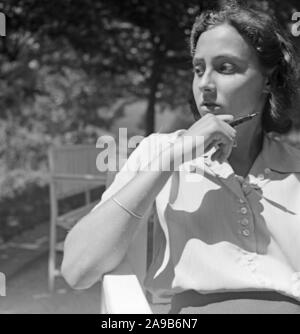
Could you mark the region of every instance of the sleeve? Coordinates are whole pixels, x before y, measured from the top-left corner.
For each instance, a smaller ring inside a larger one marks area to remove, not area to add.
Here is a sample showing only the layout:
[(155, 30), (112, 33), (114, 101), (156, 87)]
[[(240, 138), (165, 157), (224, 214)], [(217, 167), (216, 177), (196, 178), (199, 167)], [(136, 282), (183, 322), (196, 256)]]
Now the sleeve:
[(150, 159), (147, 156), (147, 152), (149, 152), (149, 147), (150, 139), (151, 135), (142, 140), (135, 150), (132, 152), (127, 160), (119, 172), (117, 172), (113, 181), (103, 193), (101, 199), (91, 211), (91, 212), (98, 208), (99, 206), (114, 195), (121, 189), (131, 180), (136, 176), (140, 169), (142, 164), (145, 159)]

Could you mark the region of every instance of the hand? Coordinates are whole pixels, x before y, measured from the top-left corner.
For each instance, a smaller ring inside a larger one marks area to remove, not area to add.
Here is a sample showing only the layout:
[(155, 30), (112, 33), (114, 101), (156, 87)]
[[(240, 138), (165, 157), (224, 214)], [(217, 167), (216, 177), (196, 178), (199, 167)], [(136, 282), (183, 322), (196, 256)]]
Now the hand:
[[(218, 160), (221, 164), (230, 156), (236, 135), (236, 130), (228, 124), (230, 122), (235, 118), (231, 115), (219, 115), (207, 114), (196, 122), (187, 130), (186, 130), (178, 140), (184, 145), (183, 150), (184, 154), (191, 157), (196, 158), (193, 153), (198, 152), (208, 152), (212, 147), (216, 147), (216, 152), (213, 153), (212, 160)], [(181, 140), (183, 137), (189, 137), (189, 140)]]

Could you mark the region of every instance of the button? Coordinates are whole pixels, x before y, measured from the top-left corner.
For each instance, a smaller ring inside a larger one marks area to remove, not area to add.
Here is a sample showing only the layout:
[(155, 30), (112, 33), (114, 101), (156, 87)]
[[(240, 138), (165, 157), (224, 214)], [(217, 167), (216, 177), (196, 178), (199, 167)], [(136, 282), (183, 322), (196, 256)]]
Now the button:
[(260, 180), (264, 180), (264, 174), (260, 174), (256, 177)]
[(248, 188), (248, 184), (247, 183), (243, 183), (242, 187), (243, 189), (247, 189)]
[(269, 168), (265, 168), (264, 172), (267, 174), (269, 174), (271, 171), (271, 169)]
[(240, 197), (239, 199), (239, 203), (240, 203), (242, 204), (246, 202), (242, 199)]
[(246, 207), (242, 207), (240, 210), (241, 213), (243, 214), (247, 214), (248, 211)]
[(242, 235), (246, 237), (248, 237), (250, 235), (250, 231), (248, 229), (244, 229), (243, 231), (242, 229)]
[(242, 218), (244, 219), (240, 220), (240, 222), (243, 226), (247, 226), (249, 224), (249, 220), (246, 218)]

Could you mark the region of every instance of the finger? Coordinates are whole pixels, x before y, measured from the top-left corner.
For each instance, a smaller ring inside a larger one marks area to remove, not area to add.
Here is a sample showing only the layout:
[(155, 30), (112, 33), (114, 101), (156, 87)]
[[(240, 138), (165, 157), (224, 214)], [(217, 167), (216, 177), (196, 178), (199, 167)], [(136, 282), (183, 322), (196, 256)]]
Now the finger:
[(221, 115), (216, 115), (217, 118), (224, 121), (228, 123), (229, 122), (233, 121), (234, 120), (234, 116), (230, 114), (225, 114)]
[[(216, 156), (213, 158), (220, 160), (220, 162), (224, 162), (230, 155), (232, 150), (232, 145), (233, 147), (234, 140), (229, 137), (225, 136), (223, 136), (216, 140), (214, 142), (216, 148)], [(217, 154), (217, 151), (218, 152), (220, 153)]]
[(222, 153), (223, 153), (221, 158), (223, 163), (226, 159), (228, 159), (232, 151), (233, 144), (234, 142), (232, 141), (227, 142), (226, 144), (222, 145)]
[(212, 141), (205, 149), (205, 153), (209, 151), (214, 147), (216, 146), (218, 142), (216, 141)]
[(218, 149), (217, 151), (212, 154), (211, 159), (213, 161), (217, 160), (218, 161), (220, 162), (220, 159), (222, 155), (222, 153), (221, 149)]
[(234, 141), (236, 138), (237, 134), (237, 130), (229, 125), (230, 124), (225, 123), (224, 126), (224, 134), (227, 139), (227, 140), (232, 141)]
[(224, 125), (230, 136), (232, 138), (236, 136), (237, 130), (229, 124), (234, 120), (234, 116), (232, 115), (217, 115), (216, 117), (221, 120), (225, 122), (227, 124), (224, 124)]
[(204, 153), (205, 153), (211, 150), (214, 146), (213, 142), (212, 144), (211, 142), (205, 149)]
[(210, 143), (205, 148), (205, 153), (214, 147), (215, 147), (216, 151), (219, 149), (219, 144), (220, 144), (225, 140), (222, 137), (222, 135), (218, 135), (213, 139), (212, 139)]

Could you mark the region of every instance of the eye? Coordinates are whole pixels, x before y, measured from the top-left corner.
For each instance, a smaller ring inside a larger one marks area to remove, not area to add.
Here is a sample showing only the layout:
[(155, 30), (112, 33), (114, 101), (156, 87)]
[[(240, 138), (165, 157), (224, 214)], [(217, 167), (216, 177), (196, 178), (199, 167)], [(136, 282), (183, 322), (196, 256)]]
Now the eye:
[(236, 70), (236, 66), (234, 64), (226, 62), (226, 63), (221, 64), (219, 68), (219, 71), (225, 74), (231, 74), (235, 72)]
[(200, 76), (204, 74), (205, 70), (203, 66), (200, 66), (198, 65), (193, 68), (193, 72), (198, 76)]

